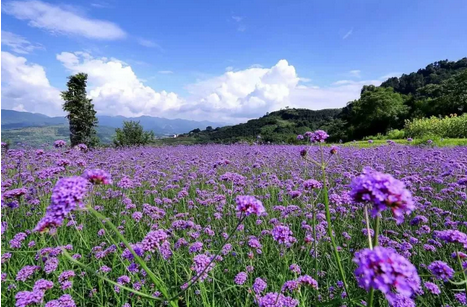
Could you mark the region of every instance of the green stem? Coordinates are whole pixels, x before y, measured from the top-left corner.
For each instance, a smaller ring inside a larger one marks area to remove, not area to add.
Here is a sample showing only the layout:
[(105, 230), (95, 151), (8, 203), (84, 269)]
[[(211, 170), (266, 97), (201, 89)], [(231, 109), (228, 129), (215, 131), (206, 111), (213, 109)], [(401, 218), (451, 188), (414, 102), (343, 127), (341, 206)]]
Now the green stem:
[(228, 241), (241, 224), (244, 220), (245, 220), (246, 216), (245, 214), (240, 220), (236, 226), (227, 237), (222, 244), (221, 247), (215, 255), (206, 266), (203, 270), (203, 271), (198, 274), (195, 278), (191, 280), (187, 287), (178, 293), (169, 300), (172, 300), (178, 297), (186, 291), (204, 275), (204, 274), (211, 265), (220, 254), (221, 253), (223, 248)]
[(331, 218), (328, 194), (325, 166), (322, 164), (322, 172), (323, 188), (325, 208), (326, 213), (327, 227), (329, 237), (330, 237), (333, 248), (335, 259), (336, 259), (340, 275), (344, 284), (344, 288), (348, 298), (351, 299), (350, 294), (347, 283), (342, 263), (333, 234)]
[[(378, 246), (378, 242), (380, 223), (380, 217), (379, 214), (376, 218), (375, 222), (374, 237), (374, 241), (373, 245), (374, 247)], [(375, 292), (374, 288), (371, 288), (369, 294), (368, 303), (368, 307), (373, 307), (374, 302), (374, 298)]]
[[(156, 286), (158, 290), (160, 290), (166, 300), (169, 296), (166, 288), (162, 284), (162, 283), (153, 272), (149, 269), (144, 260), (141, 259), (135, 252), (129, 243), (113, 223), (109, 220), (107, 220), (106, 223), (115, 233), (119, 238), (125, 245), (133, 255), (138, 264), (144, 269)], [(87, 208), (99, 219), (105, 219), (105, 217), (94, 209), (90, 207)], [(178, 304), (172, 300), (175, 298), (169, 299), (170, 305), (174, 307), (178, 307)]]
[(371, 239), (370, 224), (369, 220), (368, 209), (366, 205), (364, 209), (366, 224), (367, 230), (367, 234), (369, 247), (372, 251), (373, 248), (372, 239)]

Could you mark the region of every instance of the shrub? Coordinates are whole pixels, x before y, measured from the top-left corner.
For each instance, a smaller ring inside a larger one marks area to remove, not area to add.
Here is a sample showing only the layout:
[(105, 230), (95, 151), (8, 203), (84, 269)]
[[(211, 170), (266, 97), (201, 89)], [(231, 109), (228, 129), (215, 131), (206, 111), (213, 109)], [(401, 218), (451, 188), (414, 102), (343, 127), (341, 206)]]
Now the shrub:
[(454, 114), (454, 115), (443, 117), (445, 118), (434, 117), (409, 120), (406, 121), (404, 130), (408, 137), (419, 138), (424, 138), (428, 136), (432, 137), (449, 138), (463, 138), (467, 137), (467, 114), (463, 114), (462, 116), (458, 116)]

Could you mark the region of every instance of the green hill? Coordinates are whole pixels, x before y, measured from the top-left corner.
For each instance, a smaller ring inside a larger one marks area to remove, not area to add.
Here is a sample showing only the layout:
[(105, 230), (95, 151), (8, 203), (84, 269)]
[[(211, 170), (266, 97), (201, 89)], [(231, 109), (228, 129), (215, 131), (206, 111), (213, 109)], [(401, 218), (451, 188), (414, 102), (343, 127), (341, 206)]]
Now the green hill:
[[(202, 131), (196, 129), (187, 134), (183, 134), (176, 139), (180, 142), (186, 142), (187, 138), (197, 143), (231, 143), (241, 141), (256, 141), (258, 137), (264, 142), (268, 142), (279, 143), (284, 141), (290, 143), (295, 142), (297, 134), (320, 129), (330, 130), (339, 121), (334, 118), (342, 111), (339, 109), (327, 109), (316, 111), (305, 109), (284, 109), (278, 111), (272, 112), (258, 119), (251, 120), (246, 123), (213, 129), (207, 129)], [(178, 142), (174, 140), (168, 140), (165, 142)]]
[[(28, 127), (17, 129), (8, 130), (2, 129), (1, 134), (2, 142), (9, 142), (12, 147), (18, 147), (19, 143), (27, 145), (35, 148), (51, 146), (55, 140), (63, 139), (64, 140), (69, 141), (69, 129), (67, 125), (58, 125), (56, 126)], [(115, 128), (103, 126), (98, 126), (97, 130), (97, 134), (102, 144), (109, 144), (112, 142), (112, 138), (115, 133)]]

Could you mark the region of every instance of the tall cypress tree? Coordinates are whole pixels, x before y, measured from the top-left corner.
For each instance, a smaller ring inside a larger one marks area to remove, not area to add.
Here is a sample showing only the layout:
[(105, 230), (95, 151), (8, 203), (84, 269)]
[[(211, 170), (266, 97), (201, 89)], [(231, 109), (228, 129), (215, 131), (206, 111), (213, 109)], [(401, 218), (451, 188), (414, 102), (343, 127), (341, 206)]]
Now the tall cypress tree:
[(96, 132), (98, 121), (92, 100), (86, 97), (87, 74), (83, 73), (79, 73), (69, 77), (69, 81), (67, 83), (68, 90), (61, 93), (61, 97), (65, 101), (62, 109), (68, 113), (67, 117), (69, 121), (70, 137), (71, 146), (75, 146), (79, 144), (85, 144), (89, 147), (95, 147), (99, 142)]

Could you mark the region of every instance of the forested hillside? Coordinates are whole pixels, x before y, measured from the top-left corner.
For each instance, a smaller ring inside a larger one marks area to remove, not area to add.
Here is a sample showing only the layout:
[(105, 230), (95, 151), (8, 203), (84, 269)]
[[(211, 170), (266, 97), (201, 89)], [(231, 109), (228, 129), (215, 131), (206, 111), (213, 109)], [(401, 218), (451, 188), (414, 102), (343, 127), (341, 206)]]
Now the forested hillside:
[(379, 134), (384, 134), (393, 129), (402, 129), (406, 120), (436, 116), (444, 117), (453, 114), (462, 115), (467, 109), (467, 57), (457, 61), (441, 61), (430, 64), (425, 68), (409, 74), (404, 74), (400, 77), (389, 78), (379, 86), (363, 86), (360, 98), (349, 102), (345, 108), (314, 111), (303, 109), (286, 109), (270, 113), (258, 119), (251, 120), (243, 124), (214, 129), (210, 127), (202, 131), (196, 129), (182, 136), (183, 142), (188, 138), (197, 143), (205, 143), (209, 142), (228, 143), (244, 140), (249, 141), (257, 140), (258, 136), (262, 141), (278, 143), (284, 142), (293, 143), (297, 134), (318, 129), (327, 130), (332, 141), (361, 139), (368, 136)]

